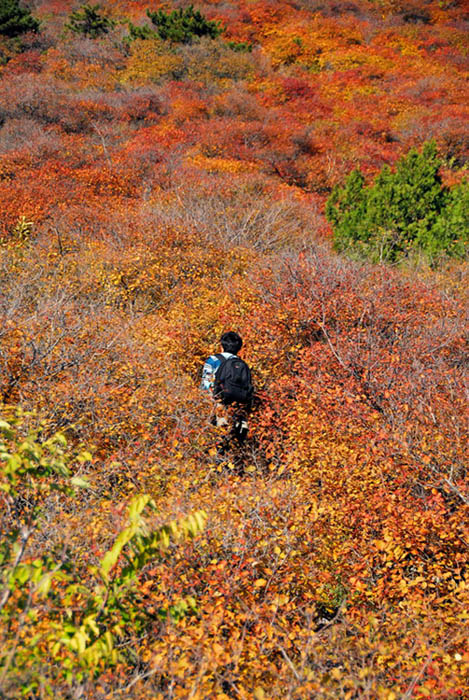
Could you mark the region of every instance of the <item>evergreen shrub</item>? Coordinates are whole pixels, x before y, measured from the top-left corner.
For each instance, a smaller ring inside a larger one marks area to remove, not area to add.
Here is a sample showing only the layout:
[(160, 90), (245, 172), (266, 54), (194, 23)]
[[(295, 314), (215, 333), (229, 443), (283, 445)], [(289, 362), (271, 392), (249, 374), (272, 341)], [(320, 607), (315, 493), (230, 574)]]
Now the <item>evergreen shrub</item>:
[(427, 142), (421, 151), (413, 149), (397, 163), (395, 173), (388, 165), (384, 166), (373, 184), (367, 186), (360, 170), (354, 170), (348, 177), (343, 186), (336, 186), (326, 204), (326, 215), (333, 228), (335, 249), (345, 251), (377, 261), (395, 262), (415, 251), (422, 252), (432, 259), (442, 254), (456, 256), (464, 255), (469, 239), (469, 188), (466, 182), (451, 190), (443, 185), (439, 171), (442, 164), (434, 142)]
[(28, 32), (37, 32), (39, 28), (39, 21), (32, 16), (30, 10), (20, 4), (18, 0), (0, 0), (0, 35), (10, 38), (16, 37)]

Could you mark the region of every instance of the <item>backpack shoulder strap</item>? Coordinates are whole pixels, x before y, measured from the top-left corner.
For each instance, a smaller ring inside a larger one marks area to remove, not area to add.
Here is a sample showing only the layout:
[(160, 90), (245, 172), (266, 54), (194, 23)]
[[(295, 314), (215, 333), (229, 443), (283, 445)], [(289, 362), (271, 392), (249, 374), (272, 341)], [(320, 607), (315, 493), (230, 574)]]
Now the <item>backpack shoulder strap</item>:
[(221, 369), (224, 365), (228, 358), (226, 358), (222, 353), (218, 353), (213, 357), (216, 357), (219, 361), (219, 363), (215, 371), (215, 375), (219, 375)]
[(222, 364), (229, 360), (230, 360), (237, 357), (236, 355), (230, 354), (229, 357), (225, 357), (225, 355), (221, 353), (218, 353), (214, 356), (216, 357), (220, 360)]

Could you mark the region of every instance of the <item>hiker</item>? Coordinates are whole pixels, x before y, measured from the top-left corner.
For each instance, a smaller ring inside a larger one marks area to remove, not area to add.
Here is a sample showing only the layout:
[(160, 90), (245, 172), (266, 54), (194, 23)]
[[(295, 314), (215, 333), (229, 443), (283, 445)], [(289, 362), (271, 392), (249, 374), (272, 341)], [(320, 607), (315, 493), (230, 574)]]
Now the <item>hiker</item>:
[(221, 336), (220, 343), (224, 352), (212, 355), (206, 360), (203, 367), (201, 388), (209, 394), (214, 400), (213, 411), (211, 422), (218, 427), (227, 427), (227, 433), (218, 446), (218, 455), (223, 455), (233, 443), (242, 446), (248, 434), (248, 415), (250, 411), (254, 392), (249, 367), (238, 355), (243, 343), (241, 338), (236, 332), (230, 331), (225, 333)]

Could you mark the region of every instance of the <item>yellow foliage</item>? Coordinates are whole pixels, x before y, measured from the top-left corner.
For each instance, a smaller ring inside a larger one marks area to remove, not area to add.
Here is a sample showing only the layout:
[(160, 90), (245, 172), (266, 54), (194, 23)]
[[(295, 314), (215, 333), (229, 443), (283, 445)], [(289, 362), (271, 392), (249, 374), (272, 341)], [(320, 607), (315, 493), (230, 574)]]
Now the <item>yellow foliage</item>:
[(130, 50), (130, 56), (128, 60), (126, 68), (122, 71), (120, 79), (123, 84), (132, 83), (136, 85), (142, 85), (149, 81), (156, 82), (165, 77), (176, 77), (181, 70), (183, 63), (182, 58), (169, 49), (166, 43), (157, 39), (146, 40), (140, 39), (132, 42)]
[(219, 41), (207, 40), (202, 40), (198, 43), (183, 48), (181, 52), (185, 62), (185, 72), (188, 79), (212, 85), (214, 81), (223, 83), (226, 81), (248, 79), (253, 73), (253, 61), (250, 54), (235, 52)]
[(253, 172), (258, 170), (258, 165), (248, 161), (229, 158), (216, 157), (212, 158), (206, 157), (201, 154), (197, 154), (187, 159), (190, 164), (196, 167), (206, 170), (207, 172), (242, 173)]

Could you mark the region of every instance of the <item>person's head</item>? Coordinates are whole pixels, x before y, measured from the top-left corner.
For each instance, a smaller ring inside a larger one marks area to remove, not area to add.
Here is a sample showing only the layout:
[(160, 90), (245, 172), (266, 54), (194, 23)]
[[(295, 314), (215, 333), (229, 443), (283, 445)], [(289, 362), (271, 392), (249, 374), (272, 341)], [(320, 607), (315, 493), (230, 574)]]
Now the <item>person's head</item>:
[(228, 352), (235, 355), (238, 353), (242, 346), (243, 342), (240, 336), (236, 332), (230, 331), (226, 332), (221, 336), (220, 341), (224, 352)]

